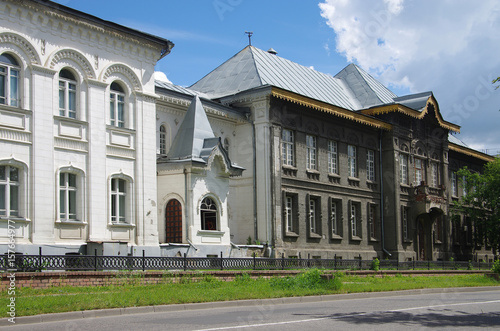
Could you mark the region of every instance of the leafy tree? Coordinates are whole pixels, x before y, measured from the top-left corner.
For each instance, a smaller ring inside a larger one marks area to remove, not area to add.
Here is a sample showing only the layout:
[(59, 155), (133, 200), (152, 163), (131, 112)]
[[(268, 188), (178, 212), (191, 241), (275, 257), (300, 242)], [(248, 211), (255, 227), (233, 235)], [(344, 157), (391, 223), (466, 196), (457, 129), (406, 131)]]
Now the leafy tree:
[(485, 165), (483, 174), (472, 172), (466, 167), (459, 170), (457, 174), (459, 178), (464, 178), (465, 189), (467, 193), (460, 201), (456, 201), (454, 205), (455, 210), (468, 216), (475, 225), (477, 229), (482, 229), (478, 234), (483, 237), (475, 240), (481, 240), (486, 239), (493, 249), (494, 253), (500, 251), (500, 158), (496, 158), (493, 162), (489, 162)]

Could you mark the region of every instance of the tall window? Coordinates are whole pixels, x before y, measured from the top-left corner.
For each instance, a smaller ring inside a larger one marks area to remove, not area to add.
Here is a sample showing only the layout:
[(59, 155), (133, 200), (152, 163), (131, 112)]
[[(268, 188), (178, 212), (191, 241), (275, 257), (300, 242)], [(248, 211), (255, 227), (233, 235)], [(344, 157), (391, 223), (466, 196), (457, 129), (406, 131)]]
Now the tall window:
[(317, 156), (316, 149), (316, 137), (314, 136), (306, 135), (306, 168), (312, 170), (316, 170), (316, 154)]
[(62, 69), (59, 74), (59, 115), (72, 118), (76, 118), (76, 80), (73, 74), (67, 69)]
[(123, 179), (117, 178), (112, 178), (111, 183), (111, 219), (112, 223), (127, 223), (126, 212), (127, 205), (126, 201), (127, 193), (127, 181)]
[(294, 232), (293, 217), (293, 198), (290, 196), (286, 196), (285, 201), (285, 219), (286, 225), (285, 223), (286, 231), (289, 232)]
[(439, 173), (438, 164), (434, 162), (432, 163), (431, 164), (431, 168), (432, 182), (432, 186), (434, 187), (438, 187), (439, 183)]
[(337, 201), (331, 199), (330, 206), (330, 221), (331, 225), (332, 235), (335, 236), (339, 235), (339, 229), (338, 218), (339, 220)]
[(417, 158), (415, 158), (415, 163), (414, 161), (415, 169), (415, 181), (416, 185), (420, 185), (423, 180), (423, 162), (421, 159)]
[(20, 106), (19, 86), (20, 74), (20, 68), (19, 64), (15, 58), (9, 54), (3, 53), (5, 54), (0, 55), (0, 104), (2, 104), (16, 107)]
[(0, 166), (0, 216), (19, 216), (19, 204), (20, 176), (20, 172), (18, 168), (10, 166)]
[(376, 237), (376, 227), (377, 223), (376, 214), (376, 206), (374, 205), (369, 205), (368, 210), (368, 225), (370, 233), (370, 238), (375, 239)]
[(110, 125), (118, 127), (125, 127), (125, 96), (123, 88), (117, 83), (113, 82), (110, 87)]
[(444, 217), (440, 216), (436, 218), (434, 225), (434, 240), (437, 242), (442, 242), (443, 238), (443, 218)]
[(351, 202), (350, 211), (350, 220), (351, 236), (353, 237), (357, 237), (358, 235), (357, 227), (358, 217), (358, 213), (356, 204)]
[(367, 174), (367, 180), (371, 181), (375, 181), (375, 154), (373, 150), (367, 150), (367, 166), (366, 170)]
[(356, 147), (352, 145), (348, 145), (348, 176), (351, 177), (357, 177), (357, 172), (356, 153)]
[(226, 138), (225, 137), (223, 146), (226, 151), (228, 154), (229, 156), (230, 144), (229, 140), (230, 139)]
[(287, 129), (283, 129), (282, 134), (282, 161), (284, 165), (294, 166), (294, 136), (293, 131)]
[(405, 154), (400, 154), (400, 183), (403, 184), (408, 184), (408, 156)]
[(310, 233), (317, 233), (317, 221), (316, 204), (316, 200), (312, 198), (310, 199), (309, 200), (309, 219)]
[(452, 196), (458, 196), (457, 180), (457, 176), (456, 172), (451, 171), (451, 190)]
[(159, 138), (160, 148), (160, 153), (161, 155), (165, 155), (166, 153), (166, 129), (164, 125), (161, 125), (160, 128)]
[(329, 142), (328, 140), (328, 169), (329, 173), (336, 174), (338, 174), (338, 170), (337, 166), (338, 162), (337, 163), (338, 158), (337, 149), (337, 142), (335, 141), (330, 140)]
[(209, 197), (205, 197), (202, 201), (200, 208), (201, 220), (201, 230), (218, 230), (217, 221), (217, 206), (213, 200), (213, 199)]
[(77, 176), (74, 174), (61, 172), (59, 178), (59, 189), (60, 195), (59, 216), (61, 221), (77, 221)]
[(402, 224), (403, 236), (403, 240), (406, 241), (409, 239), (408, 224), (408, 208), (404, 207), (402, 207)]

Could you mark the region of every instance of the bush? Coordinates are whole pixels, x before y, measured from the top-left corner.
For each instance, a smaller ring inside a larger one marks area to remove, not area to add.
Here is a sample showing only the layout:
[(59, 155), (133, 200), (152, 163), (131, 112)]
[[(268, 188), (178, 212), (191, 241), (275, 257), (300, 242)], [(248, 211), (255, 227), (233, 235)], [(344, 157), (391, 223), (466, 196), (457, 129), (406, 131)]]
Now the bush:
[(500, 274), (500, 259), (497, 259), (494, 263), (492, 267), (492, 271), (498, 274)]
[(380, 262), (378, 258), (376, 258), (372, 261), (370, 269), (375, 271), (379, 271), (380, 267)]
[(322, 286), (326, 286), (328, 288), (338, 290), (342, 285), (341, 276), (336, 274), (333, 280), (326, 280), (321, 277), (322, 273), (319, 269), (314, 268), (307, 271), (303, 272), (298, 275), (294, 277), (275, 277), (271, 278), (271, 286), (277, 288), (284, 290), (291, 289), (313, 289), (318, 288)]

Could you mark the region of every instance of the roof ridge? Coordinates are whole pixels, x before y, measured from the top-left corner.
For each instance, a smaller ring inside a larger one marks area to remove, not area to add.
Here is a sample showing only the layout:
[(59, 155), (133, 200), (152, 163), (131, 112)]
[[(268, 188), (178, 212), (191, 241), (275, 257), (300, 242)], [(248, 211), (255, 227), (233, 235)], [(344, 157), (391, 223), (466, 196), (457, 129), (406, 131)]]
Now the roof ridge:
[(258, 67), (257, 61), (254, 54), (254, 49), (257, 50), (258, 50), (258, 48), (251, 45), (250, 45), (246, 47), (249, 47), (252, 58), (252, 61), (259, 80), (261, 84), (264, 84), (261, 76), (260, 71)]

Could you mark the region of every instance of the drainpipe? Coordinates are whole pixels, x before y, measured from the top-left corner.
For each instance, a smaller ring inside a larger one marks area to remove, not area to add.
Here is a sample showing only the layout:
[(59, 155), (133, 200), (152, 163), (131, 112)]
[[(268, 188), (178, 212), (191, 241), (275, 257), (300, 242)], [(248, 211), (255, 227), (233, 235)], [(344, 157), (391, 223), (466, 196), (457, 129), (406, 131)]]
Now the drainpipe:
[(379, 158), (380, 180), (380, 192), (381, 198), (380, 197), (381, 202), (380, 204), (381, 226), (381, 236), (382, 248), (383, 252), (387, 254), (388, 256), (392, 256), (392, 254), (386, 250), (385, 245), (385, 235), (384, 212), (384, 190), (383, 169), (382, 146), (382, 130), (380, 130), (379, 135)]
[(255, 125), (254, 121), (251, 121), (253, 134), (252, 135), (252, 144), (254, 156), (253, 159), (253, 190), (254, 220), (254, 240), (257, 240), (258, 234), (257, 213), (257, 196), (256, 187), (257, 183), (256, 176), (256, 163), (257, 165), (256, 158), (256, 138), (255, 136), (256, 132)]

